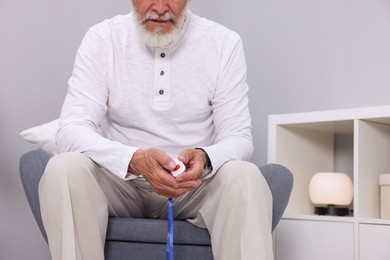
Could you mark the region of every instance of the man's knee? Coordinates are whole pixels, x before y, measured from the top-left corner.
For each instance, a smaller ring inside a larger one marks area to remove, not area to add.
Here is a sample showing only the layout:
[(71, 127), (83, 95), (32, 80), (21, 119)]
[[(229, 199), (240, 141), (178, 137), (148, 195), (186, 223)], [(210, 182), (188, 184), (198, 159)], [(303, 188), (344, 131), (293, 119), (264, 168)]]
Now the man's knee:
[(251, 162), (235, 160), (236, 161), (229, 161), (223, 165), (215, 176), (220, 187), (230, 191), (228, 193), (257, 192), (263, 192), (268, 193), (270, 192), (269, 187), (264, 177), (257, 166)]
[(250, 182), (254, 180), (264, 179), (258, 167), (254, 164), (250, 162), (237, 160), (233, 160), (235, 161), (230, 161), (224, 164), (216, 175), (218, 175), (223, 179), (228, 182), (233, 182), (241, 181)]
[(47, 185), (56, 186), (60, 186), (64, 184), (68, 185), (71, 183), (75, 183), (80, 182), (80, 178), (89, 178), (88, 174), (85, 174), (85, 172), (90, 172), (95, 166), (92, 160), (85, 155), (77, 152), (71, 152), (67, 153), (64, 153), (53, 156), (48, 162), (46, 166), (45, 171), (40, 183), (40, 186)]

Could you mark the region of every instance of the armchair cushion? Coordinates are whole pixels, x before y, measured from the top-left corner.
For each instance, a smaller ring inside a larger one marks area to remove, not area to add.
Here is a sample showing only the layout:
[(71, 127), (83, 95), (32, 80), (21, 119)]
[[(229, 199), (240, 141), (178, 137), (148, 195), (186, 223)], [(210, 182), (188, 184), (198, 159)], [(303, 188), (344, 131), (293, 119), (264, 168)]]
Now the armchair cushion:
[(44, 149), (53, 153), (56, 153), (57, 151), (55, 140), (55, 136), (58, 129), (59, 124), (59, 120), (56, 119), (51, 121), (31, 128), (23, 130), (20, 134), (21, 137), (28, 142), (34, 146), (32, 147), (39, 149), (39, 148)]

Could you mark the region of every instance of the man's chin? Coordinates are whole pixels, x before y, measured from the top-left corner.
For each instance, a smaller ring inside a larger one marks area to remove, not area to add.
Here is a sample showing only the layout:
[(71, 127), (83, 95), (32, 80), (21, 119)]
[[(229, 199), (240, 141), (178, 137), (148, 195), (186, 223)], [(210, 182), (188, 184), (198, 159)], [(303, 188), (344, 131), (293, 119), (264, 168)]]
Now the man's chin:
[(176, 31), (174, 26), (167, 28), (158, 26), (153, 27), (153, 29), (147, 25), (150, 25), (145, 23), (144, 23), (140, 30), (142, 37), (144, 40), (147, 46), (152, 49), (157, 49), (157, 48), (169, 46), (171, 44), (177, 39), (180, 32), (179, 28)]
[(168, 30), (164, 28), (155, 28), (152, 30), (147, 30), (146, 28), (145, 33), (155, 36), (159, 36), (163, 37), (168, 35), (172, 33), (173, 30), (172, 29)]
[(177, 34), (173, 32), (169, 33), (163, 33), (165, 34), (160, 33), (144, 31), (143, 35), (143, 39), (144, 39), (147, 46), (152, 49), (155, 49), (168, 46), (176, 40), (177, 36)]

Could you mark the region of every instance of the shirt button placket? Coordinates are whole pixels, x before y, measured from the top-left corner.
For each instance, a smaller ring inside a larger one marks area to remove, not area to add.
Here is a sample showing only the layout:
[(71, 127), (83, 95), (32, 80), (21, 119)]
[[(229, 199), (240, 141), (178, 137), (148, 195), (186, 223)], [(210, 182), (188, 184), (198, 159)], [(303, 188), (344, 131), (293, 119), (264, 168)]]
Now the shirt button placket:
[(169, 96), (170, 91), (169, 80), (169, 56), (165, 50), (160, 50), (162, 51), (157, 51), (155, 55), (155, 91), (156, 94), (155, 99), (156, 105), (157, 105), (161, 108), (165, 107), (168, 108), (169, 106)]
[[(166, 57), (164, 56), (166, 56), (164, 52), (163, 51), (160, 55), (160, 56), (162, 59)], [(164, 90), (162, 89), (160, 89), (159, 92), (160, 95), (164, 95)], [(162, 76), (165, 74), (163, 69), (162, 71), (161, 69), (160, 74)]]
[[(159, 92), (160, 95), (163, 95), (164, 94), (164, 90), (162, 89), (160, 89)], [(161, 70), (160, 73), (161, 77), (162, 76), (165, 74), (164, 70)], [(164, 58), (165, 56), (165, 54), (164, 53), (161, 54), (162, 56), (164, 54)]]

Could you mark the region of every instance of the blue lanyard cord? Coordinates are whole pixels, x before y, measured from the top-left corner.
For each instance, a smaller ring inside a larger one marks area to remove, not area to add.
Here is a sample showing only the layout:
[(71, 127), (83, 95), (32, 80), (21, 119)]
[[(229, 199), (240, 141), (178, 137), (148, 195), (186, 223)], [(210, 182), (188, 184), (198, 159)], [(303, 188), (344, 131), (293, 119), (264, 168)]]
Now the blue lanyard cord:
[(166, 253), (166, 260), (174, 260), (173, 238), (174, 228), (173, 217), (172, 198), (169, 198), (168, 201), (168, 232), (167, 236)]

